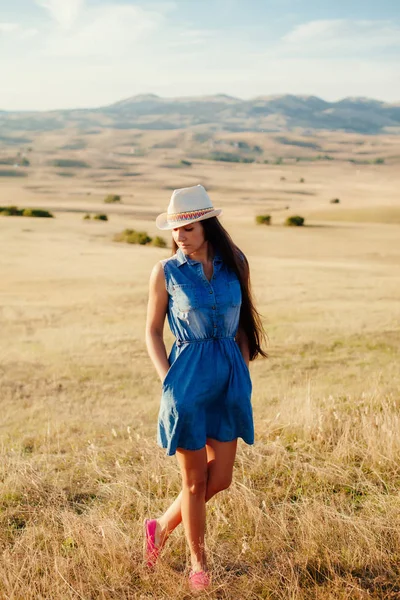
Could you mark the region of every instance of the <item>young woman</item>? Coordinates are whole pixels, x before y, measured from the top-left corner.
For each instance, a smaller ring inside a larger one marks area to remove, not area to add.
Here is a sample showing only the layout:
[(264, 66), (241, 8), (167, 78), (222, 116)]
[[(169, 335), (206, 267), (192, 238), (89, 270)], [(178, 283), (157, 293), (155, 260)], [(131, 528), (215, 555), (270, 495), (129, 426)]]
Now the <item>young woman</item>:
[[(162, 394), (158, 422), (157, 444), (166, 449), (167, 456), (176, 454), (182, 477), (182, 491), (161, 518), (145, 520), (144, 549), (148, 566), (153, 566), (161, 549), (171, 532), (182, 520), (190, 551), (191, 561), (189, 583), (192, 590), (203, 590), (210, 584), (204, 545), (206, 511), (205, 504), (210, 498), (230, 485), (239, 436), (248, 444), (254, 444), (254, 433), (251, 400), (252, 384), (247, 364), (259, 355), (267, 356), (261, 347), (265, 334), (251, 297), (248, 261), (218, 220), (221, 209), (214, 209), (205, 189), (199, 185), (174, 191), (167, 212), (158, 216), (156, 223), (159, 228), (172, 230), (173, 256), (156, 264), (151, 272), (146, 330), (146, 342), (149, 355), (162, 382)], [(175, 340), (168, 358), (163, 338), (163, 328), (166, 315)]]

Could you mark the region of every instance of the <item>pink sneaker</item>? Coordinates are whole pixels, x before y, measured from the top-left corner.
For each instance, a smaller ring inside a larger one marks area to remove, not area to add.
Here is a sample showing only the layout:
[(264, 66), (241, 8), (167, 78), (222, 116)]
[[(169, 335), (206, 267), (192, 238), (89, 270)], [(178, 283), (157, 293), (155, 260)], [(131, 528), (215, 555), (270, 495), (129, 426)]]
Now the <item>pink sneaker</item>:
[(195, 572), (191, 570), (189, 574), (189, 586), (191, 590), (195, 592), (202, 591), (206, 589), (210, 586), (211, 582), (210, 576), (207, 572), (203, 570)]
[(143, 548), (144, 560), (149, 568), (154, 567), (159, 554), (159, 548), (155, 544), (155, 536), (157, 523), (157, 519), (144, 519), (144, 541)]

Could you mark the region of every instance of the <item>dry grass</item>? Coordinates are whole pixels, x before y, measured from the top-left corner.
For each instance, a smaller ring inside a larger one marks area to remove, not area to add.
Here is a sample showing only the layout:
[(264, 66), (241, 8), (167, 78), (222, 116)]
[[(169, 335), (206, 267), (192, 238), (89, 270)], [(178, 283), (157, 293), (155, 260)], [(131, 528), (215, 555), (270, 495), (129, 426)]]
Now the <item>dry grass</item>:
[[(270, 340), (270, 359), (252, 364), (256, 442), (252, 448), (240, 442), (232, 488), (212, 499), (208, 506), (207, 545), (215, 582), (207, 597), (225, 599), (394, 599), (400, 597), (400, 441), (399, 437), (400, 253), (397, 226), (362, 223), (340, 223), (294, 230), (276, 226), (261, 228), (253, 222), (261, 204), (258, 183), (243, 179), (243, 169), (249, 167), (261, 183), (260, 165), (216, 166), (204, 172), (224, 208), (224, 223), (250, 259), (257, 302), (265, 318)], [(144, 322), (149, 271), (156, 261), (168, 255), (168, 250), (113, 244), (112, 235), (127, 226), (157, 234), (149, 215), (170, 192), (152, 192), (162, 179), (157, 170), (153, 187), (140, 187), (144, 200), (131, 199), (134, 217), (124, 215), (117, 206), (108, 223), (83, 222), (80, 214), (59, 212), (53, 221), (3, 218), (0, 253), (3, 258), (0, 282), (0, 407), (0, 597), (12, 600), (186, 598), (187, 551), (181, 526), (172, 536), (153, 577), (141, 565), (143, 517), (161, 514), (179, 491), (180, 479), (176, 461), (157, 447), (155, 437), (160, 385), (144, 348)], [(325, 171), (317, 164), (306, 177), (306, 186), (329, 186), (338, 173)], [(398, 176), (394, 171), (386, 183), (388, 206), (394, 204)], [(351, 192), (350, 174), (345, 167), (339, 184)], [(237, 187), (248, 188), (248, 200), (241, 202)], [(349, 202), (362, 209), (356, 191)], [(73, 209), (75, 200), (64, 198), (64, 207)], [(373, 167), (363, 180), (374, 182)], [(277, 181), (265, 181), (265, 187), (282, 185)], [(367, 195), (372, 204), (375, 191), (371, 188)]]

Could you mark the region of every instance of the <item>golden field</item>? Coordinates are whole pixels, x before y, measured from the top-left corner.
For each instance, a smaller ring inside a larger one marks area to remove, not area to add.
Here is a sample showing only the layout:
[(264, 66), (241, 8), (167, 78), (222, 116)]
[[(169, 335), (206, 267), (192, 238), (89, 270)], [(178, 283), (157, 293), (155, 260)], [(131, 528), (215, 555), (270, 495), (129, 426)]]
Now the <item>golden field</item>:
[[(161, 386), (145, 349), (144, 332), (148, 279), (152, 266), (171, 251), (113, 242), (113, 235), (128, 227), (157, 235), (153, 217), (166, 208), (172, 188), (201, 183), (209, 190), (214, 205), (223, 207), (222, 221), (249, 259), (255, 296), (269, 336), (269, 358), (251, 364), (256, 440), (254, 447), (240, 442), (231, 488), (212, 499), (207, 506), (207, 547), (214, 585), (204, 597), (248, 600), (400, 598), (400, 368), (400, 190), (399, 146), (394, 137), (321, 134), (318, 140), (328, 154), (336, 150), (335, 160), (295, 161), (271, 140), (262, 141), (261, 134), (234, 134), (265, 146), (265, 156), (283, 156), (283, 164), (231, 164), (192, 158), (189, 134), (162, 132), (139, 134), (139, 149), (118, 154), (128, 143), (126, 132), (98, 135), (95, 143), (69, 154), (56, 149), (73, 141), (48, 134), (38, 137), (29, 156), (28, 177), (0, 177), (1, 204), (52, 209), (55, 219), (0, 216), (0, 390), (0, 598), (16, 600), (67, 599), (188, 599), (186, 546), (181, 525), (171, 537), (153, 576), (142, 565), (142, 519), (161, 514), (181, 489), (177, 462), (156, 445), (156, 425)], [(56, 169), (47, 162), (59, 156), (75, 157), (91, 165), (85, 169)], [(356, 164), (348, 161), (361, 149), (373, 158), (385, 157), (385, 164)], [(306, 216), (306, 228), (286, 228), (281, 224), (290, 213)], [(109, 222), (83, 221), (84, 213), (108, 213)], [(255, 215), (271, 213), (271, 227), (255, 225)], [(121, 204), (106, 205), (102, 202), (107, 193), (122, 194)], [(4, 157), (14, 152), (8, 148), (0, 150)], [(191, 166), (179, 165), (188, 155)], [(173, 339), (165, 326), (168, 347)]]

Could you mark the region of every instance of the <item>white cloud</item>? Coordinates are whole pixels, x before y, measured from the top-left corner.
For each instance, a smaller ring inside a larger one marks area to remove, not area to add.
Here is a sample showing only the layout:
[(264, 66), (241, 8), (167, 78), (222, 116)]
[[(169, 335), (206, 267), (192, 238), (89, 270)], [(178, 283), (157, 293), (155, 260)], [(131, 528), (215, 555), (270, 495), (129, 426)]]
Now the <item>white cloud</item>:
[(308, 51), (313, 50), (316, 54), (321, 51), (346, 52), (352, 51), (361, 54), (365, 54), (374, 49), (400, 47), (400, 26), (395, 23), (388, 21), (356, 20), (341, 19), (334, 19), (330, 20), (316, 20), (296, 26), (293, 30), (282, 37), (281, 41), (288, 51)]
[(4, 38), (6, 35), (13, 40), (21, 40), (32, 37), (38, 33), (38, 29), (30, 27), (26, 28), (17, 23), (12, 23), (0, 22), (0, 36), (2, 33)]
[[(95, 58), (108, 58), (115, 61), (121, 56), (129, 52), (134, 52), (137, 42), (144, 40), (161, 28), (165, 18), (163, 13), (152, 10), (147, 10), (139, 6), (120, 4), (97, 6), (83, 9), (78, 20), (71, 29), (62, 31), (57, 30), (50, 33), (45, 41), (42, 52), (53, 57), (66, 58), (78, 58), (83, 61)], [(155, 41), (151, 40), (150, 46)], [(144, 60), (144, 54), (140, 58)]]
[(67, 29), (71, 27), (78, 17), (84, 5), (85, 0), (36, 0), (36, 3), (49, 11), (53, 19), (62, 27)]
[(264, 32), (264, 42), (250, 35), (248, 30), (241, 38), (228, 29), (215, 30), (180, 20), (173, 2), (154, 2), (141, 0), (141, 4), (129, 4), (119, 0), (115, 3), (102, 4), (80, 0), (61, 0), (70, 6), (65, 14), (56, 0), (39, 0), (52, 16), (51, 20), (31, 23), (31, 30), (11, 22), (0, 24), (1, 43), (0, 68), (8, 87), (0, 87), (0, 108), (32, 108), (39, 109), (103, 105), (140, 93), (154, 93), (171, 97), (225, 93), (244, 98), (277, 93), (312, 94), (331, 100), (350, 95), (361, 95), (394, 101), (400, 99), (400, 80), (398, 74), (400, 35), (399, 25), (387, 21), (317, 20), (296, 26), (274, 43), (271, 36)]
[(14, 23), (0, 22), (0, 33), (9, 33), (15, 31), (19, 29), (19, 25), (16, 23)]

